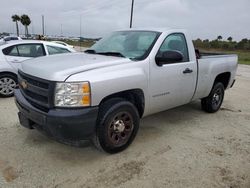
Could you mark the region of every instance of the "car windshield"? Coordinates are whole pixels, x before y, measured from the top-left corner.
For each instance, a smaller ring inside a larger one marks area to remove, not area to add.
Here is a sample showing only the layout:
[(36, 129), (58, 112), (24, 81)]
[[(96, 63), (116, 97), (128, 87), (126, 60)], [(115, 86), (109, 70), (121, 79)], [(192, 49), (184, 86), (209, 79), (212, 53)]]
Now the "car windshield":
[(135, 60), (141, 60), (146, 58), (150, 52), (160, 33), (159, 32), (147, 31), (120, 31), (118, 32), (114, 32), (110, 35), (104, 38), (99, 41), (88, 50), (84, 51), (87, 53), (98, 54), (113, 56), (116, 56), (128, 58)]

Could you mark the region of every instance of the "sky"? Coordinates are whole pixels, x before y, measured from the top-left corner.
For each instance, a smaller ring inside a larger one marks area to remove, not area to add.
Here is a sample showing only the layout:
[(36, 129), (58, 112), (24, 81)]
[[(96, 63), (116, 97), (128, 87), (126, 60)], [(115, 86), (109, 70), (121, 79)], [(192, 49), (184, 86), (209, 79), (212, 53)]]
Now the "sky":
[[(11, 19), (12, 14), (28, 14), (32, 22), (29, 28), (30, 33), (42, 34), (42, 14), (45, 18), (45, 31), (47, 35), (59, 35), (80, 37), (80, 35), (86, 37), (101, 37), (112, 31), (129, 28), (131, 4), (131, 0), (44, 0), (40, 1), (30, 0), (2, 0), (0, 8), (0, 32), (7, 32), (16, 33), (15, 24)], [(243, 38), (250, 38), (250, 0), (159, 0), (134, 0), (134, 10), (133, 27), (137, 28), (150, 27), (184, 28), (188, 30), (193, 39), (199, 38), (204, 39), (215, 39), (219, 34), (226, 40), (230, 35), (235, 40), (240, 40)], [(24, 27), (20, 24), (21, 33), (24, 33)]]

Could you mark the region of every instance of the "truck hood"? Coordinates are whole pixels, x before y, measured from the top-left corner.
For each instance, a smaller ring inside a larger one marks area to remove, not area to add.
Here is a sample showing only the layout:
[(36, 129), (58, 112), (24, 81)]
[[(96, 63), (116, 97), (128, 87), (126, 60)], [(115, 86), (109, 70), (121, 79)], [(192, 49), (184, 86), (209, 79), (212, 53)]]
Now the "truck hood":
[(101, 68), (111, 66), (132, 62), (130, 59), (126, 58), (93, 54), (79, 53), (72, 53), (70, 54), (63, 54), (37, 58), (30, 60), (24, 61), (22, 64), (21, 70), (25, 73), (36, 77), (48, 80), (55, 81), (64, 81), (70, 76), (82, 72)]

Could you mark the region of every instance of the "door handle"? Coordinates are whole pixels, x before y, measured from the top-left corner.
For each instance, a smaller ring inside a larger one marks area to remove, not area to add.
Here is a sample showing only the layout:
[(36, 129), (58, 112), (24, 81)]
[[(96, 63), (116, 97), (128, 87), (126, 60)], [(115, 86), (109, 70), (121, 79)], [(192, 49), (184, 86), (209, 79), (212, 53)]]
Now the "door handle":
[(187, 68), (183, 71), (183, 75), (184, 74), (192, 73), (194, 71), (192, 69)]

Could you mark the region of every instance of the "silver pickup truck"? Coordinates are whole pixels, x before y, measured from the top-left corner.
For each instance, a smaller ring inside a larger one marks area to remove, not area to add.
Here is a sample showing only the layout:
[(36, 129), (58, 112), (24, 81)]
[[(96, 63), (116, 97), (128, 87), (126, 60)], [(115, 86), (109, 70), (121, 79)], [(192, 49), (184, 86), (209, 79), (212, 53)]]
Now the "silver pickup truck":
[(195, 50), (191, 39), (185, 30), (167, 29), (154, 29), (148, 30), (132, 29), (114, 32), (101, 40), (83, 53), (51, 56), (38, 58), (24, 62), (18, 74), (19, 88), (15, 91), (16, 103), (19, 110), (19, 119), (21, 124), (30, 129), (39, 129), (60, 141), (76, 141), (90, 139), (99, 148), (109, 153), (119, 152), (127, 148), (135, 138), (139, 127), (140, 118), (188, 103), (195, 100), (201, 99), (202, 109), (210, 113), (218, 111), (223, 101), (225, 90), (233, 86), (237, 67), (237, 55), (202, 54)]

